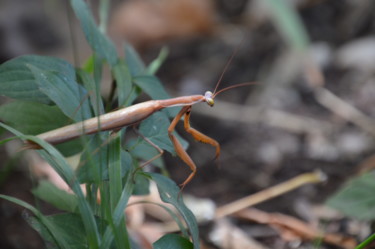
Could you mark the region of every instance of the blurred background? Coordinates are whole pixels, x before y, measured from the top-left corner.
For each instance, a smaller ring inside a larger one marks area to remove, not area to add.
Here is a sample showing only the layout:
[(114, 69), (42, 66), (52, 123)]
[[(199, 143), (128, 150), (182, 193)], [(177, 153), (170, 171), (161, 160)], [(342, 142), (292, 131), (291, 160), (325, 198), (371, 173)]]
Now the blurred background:
[[(324, 231), (341, 234), (360, 241), (371, 233), (370, 221), (360, 221), (325, 210), (324, 202), (348, 180), (375, 167), (375, 35), (375, 2), (362, 0), (142, 0), (126, 1), (112, 0), (108, 32), (121, 53), (122, 42), (126, 40), (138, 50), (146, 64), (152, 61), (164, 46), (169, 49), (168, 57), (157, 74), (172, 97), (211, 92), (223, 73), (220, 89), (241, 82), (258, 81), (256, 85), (231, 90), (219, 95), (213, 108), (202, 105), (194, 105), (191, 120), (192, 126), (218, 141), (221, 145), (222, 153), (218, 164), (213, 161), (214, 148), (194, 142), (179, 126), (179, 133), (190, 142), (189, 153), (198, 166), (197, 175), (184, 191), (197, 197), (210, 199), (217, 205), (222, 205), (282, 182), (303, 173), (320, 170), (327, 175), (327, 181), (323, 184), (305, 186), (256, 206), (267, 212), (280, 212), (312, 223), (324, 220)], [(49, 55), (63, 58), (76, 65), (82, 65), (91, 53), (78, 24), (66, 0), (0, 0), (0, 63), (23, 54)], [(23, 209), (0, 200), (1, 248), (43, 248), (43, 243), (22, 218)], [(279, 235), (267, 226), (239, 220), (232, 221), (235, 227), (263, 244), (261, 248), (351, 248), (341, 242), (333, 246), (325, 243), (314, 247), (314, 241), (305, 241), (302, 235), (289, 240)], [(33, 202), (30, 175), (25, 168), (8, 166), (9, 159), (2, 146), (0, 192)], [(177, 158), (165, 154), (165, 160), (172, 178), (178, 183), (183, 182), (190, 170)], [(225, 246), (210, 241), (210, 226), (200, 232), (212, 248), (242, 248)], [(110, 81), (109, 74), (103, 83), (103, 96), (108, 95)], [(90, 0), (91, 8), (98, 9), (99, 1)], [(223, 71), (232, 56), (228, 69)]]

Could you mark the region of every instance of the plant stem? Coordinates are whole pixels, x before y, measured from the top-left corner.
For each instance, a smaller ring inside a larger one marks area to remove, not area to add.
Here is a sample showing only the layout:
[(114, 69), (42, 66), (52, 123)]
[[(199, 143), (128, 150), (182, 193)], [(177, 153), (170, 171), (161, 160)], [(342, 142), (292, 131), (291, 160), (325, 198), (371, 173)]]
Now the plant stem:
[(100, 1), (99, 14), (100, 22), (99, 26), (99, 30), (104, 34), (106, 33), (106, 31), (108, 20), (109, 4), (109, 0), (102, 0)]
[(355, 248), (356, 249), (362, 249), (366, 247), (368, 245), (375, 240), (375, 233), (374, 233), (370, 236), (364, 241)]

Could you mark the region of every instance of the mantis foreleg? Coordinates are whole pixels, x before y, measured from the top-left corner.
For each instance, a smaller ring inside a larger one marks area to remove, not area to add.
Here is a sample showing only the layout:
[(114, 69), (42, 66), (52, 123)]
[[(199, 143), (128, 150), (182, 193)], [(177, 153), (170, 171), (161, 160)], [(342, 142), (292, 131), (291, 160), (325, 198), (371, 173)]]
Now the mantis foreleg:
[(177, 154), (190, 168), (192, 171), (188, 178), (180, 185), (182, 190), (185, 186), (185, 185), (189, 183), (196, 174), (196, 165), (188, 154), (184, 149), (181, 144), (173, 134), (173, 132), (179, 120), (185, 115), (184, 123), (184, 127), (186, 131), (192, 135), (195, 140), (212, 145), (216, 148), (216, 153), (215, 158), (219, 157), (220, 151), (220, 146), (218, 142), (211, 138), (203, 134), (191, 127), (189, 122), (190, 116), (191, 106), (184, 106), (181, 110), (173, 120), (170, 125), (168, 129), (168, 134), (173, 144)]

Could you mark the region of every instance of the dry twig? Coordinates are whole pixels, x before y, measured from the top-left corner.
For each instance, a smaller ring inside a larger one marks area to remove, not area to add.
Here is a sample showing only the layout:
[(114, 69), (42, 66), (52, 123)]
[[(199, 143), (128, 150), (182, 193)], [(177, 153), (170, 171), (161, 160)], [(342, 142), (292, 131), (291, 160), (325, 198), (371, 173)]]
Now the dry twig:
[(311, 183), (316, 183), (321, 182), (326, 180), (326, 176), (320, 171), (314, 171), (316, 172), (302, 174), (285, 182), (259, 192), (228, 204), (221, 207), (217, 208), (216, 213), (216, 218), (220, 218), (237, 212), (246, 208), (278, 196), (295, 189), (303, 185)]

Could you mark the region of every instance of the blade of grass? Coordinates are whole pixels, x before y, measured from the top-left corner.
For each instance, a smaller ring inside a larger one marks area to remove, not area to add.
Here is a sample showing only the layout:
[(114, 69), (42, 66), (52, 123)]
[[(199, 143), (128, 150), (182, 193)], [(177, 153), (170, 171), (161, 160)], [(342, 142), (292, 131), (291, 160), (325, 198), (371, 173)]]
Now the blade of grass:
[(170, 179), (163, 176), (159, 174), (153, 173), (148, 173), (152, 179), (156, 182), (160, 196), (163, 202), (172, 204), (179, 212), (185, 221), (189, 229), (192, 239), (194, 245), (194, 249), (199, 249), (200, 247), (199, 236), (199, 232), (197, 222), (193, 213), (187, 208), (182, 199), (180, 195), (180, 190), (174, 182)]
[(154, 75), (159, 69), (164, 62), (168, 55), (169, 51), (167, 47), (163, 47), (160, 52), (157, 58), (150, 63), (147, 68), (146, 73), (147, 74), (149, 74)]
[[(114, 233), (113, 228), (114, 227), (118, 226), (122, 221), (123, 224), (125, 215), (124, 210), (133, 191), (134, 185), (132, 181), (132, 174), (129, 172), (125, 178), (125, 186), (122, 191), (121, 196), (113, 212), (112, 217), (112, 225), (108, 226), (107, 227), (103, 237), (102, 243), (100, 245), (100, 249), (105, 249), (109, 248), (112, 242), (114, 237)], [(126, 233), (123, 234), (125, 240), (126, 240), (128, 245), (130, 244), (128, 235), (126, 230)]]
[(34, 136), (29, 136), (25, 135), (10, 127), (0, 122), (0, 126), (6, 129), (18, 137), (23, 140), (29, 140), (41, 146), (44, 149), (38, 151), (39, 153), (55, 170), (70, 187), (77, 196), (78, 198), (78, 206), (84, 225), (86, 233), (88, 239), (89, 247), (94, 249), (98, 248), (100, 240), (95, 219), (91, 209), (87, 202), (80, 186), (80, 184), (74, 174), (74, 172), (61, 153), (48, 143)]
[(370, 236), (364, 241), (358, 245), (355, 249), (363, 249), (368, 245), (375, 240), (375, 233)]
[(119, 106), (124, 106), (128, 99), (130, 95), (132, 88), (132, 80), (129, 69), (123, 60), (119, 60), (117, 64), (115, 66), (112, 71), (112, 73), (116, 81), (117, 86), (117, 90), (118, 100)]
[(2, 198), (9, 201), (21, 206), (31, 211), (36, 217), (45, 227), (48, 231), (58, 247), (59, 248), (64, 248), (69, 249), (70, 247), (65, 241), (56, 227), (38, 210), (31, 205), (23, 201), (16, 198), (0, 194), (0, 198)]
[[(110, 214), (112, 214), (115, 209), (118, 202), (121, 196), (122, 188), (121, 164), (122, 161), (121, 156), (121, 132), (119, 132), (114, 140), (110, 143), (109, 148), (108, 162), (109, 172), (109, 178), (110, 210), (111, 210)], [(110, 220), (113, 226), (113, 230), (117, 247), (118, 248), (129, 248), (130, 246), (128, 242), (126, 237), (122, 235), (127, 233), (124, 219), (117, 225), (113, 224), (113, 219)]]
[(106, 32), (108, 20), (109, 6), (109, 0), (102, 0), (100, 1), (99, 12), (100, 22), (99, 27), (99, 29), (104, 35)]
[(293, 7), (288, 1), (276, 0), (266, 0), (272, 12), (273, 20), (274, 18), (274, 23), (286, 40), (290, 46), (294, 49), (298, 51), (303, 51), (307, 48), (309, 43), (309, 39), (308, 35), (300, 18), (297, 12)]
[(86, 39), (95, 53), (99, 55), (100, 57), (105, 59), (109, 64), (112, 68), (116, 63), (118, 58), (116, 50), (112, 42), (104, 35), (100, 31), (97, 26), (88, 6), (83, 0), (70, 0), (71, 5), (76, 15), (80, 22), (83, 31), (85, 35)]

